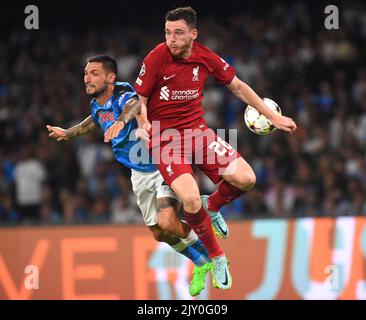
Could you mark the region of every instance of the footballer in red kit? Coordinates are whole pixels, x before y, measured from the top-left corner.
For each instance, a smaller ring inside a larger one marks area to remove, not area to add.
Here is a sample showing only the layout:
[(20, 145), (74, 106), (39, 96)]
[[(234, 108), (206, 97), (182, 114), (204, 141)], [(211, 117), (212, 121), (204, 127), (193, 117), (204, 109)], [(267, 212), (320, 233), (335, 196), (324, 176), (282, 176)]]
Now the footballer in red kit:
[[(208, 128), (203, 116), (202, 101), (205, 82), (209, 75), (213, 75), (216, 80), (224, 85), (229, 84), (235, 75), (235, 70), (226, 62), (208, 48), (194, 41), (192, 49), (192, 55), (187, 59), (173, 57), (165, 43), (159, 44), (145, 59), (135, 87), (139, 95), (149, 98), (147, 108), (147, 115), (150, 122), (158, 121), (158, 130), (152, 130), (152, 155), (165, 180), (170, 185), (179, 176), (185, 173), (193, 174), (192, 167), (192, 155), (203, 160), (194, 161), (194, 164), (202, 170), (216, 184), (221, 181), (220, 168), (226, 168), (239, 154), (228, 144), (217, 138), (216, 134)], [(180, 132), (175, 136), (181, 139), (164, 139), (164, 132), (173, 128)], [(168, 144), (175, 153), (168, 155), (165, 147)], [(197, 135), (205, 134), (206, 141), (197, 139)], [(192, 133), (185, 129), (194, 129)]]
[(160, 121), (160, 130), (164, 130), (170, 128), (182, 129), (191, 128), (196, 128), (204, 113), (202, 107), (203, 92), (206, 80), (211, 75), (220, 83), (224, 85), (230, 84), (235, 75), (235, 69), (208, 48), (197, 42), (193, 42), (192, 55), (186, 59), (173, 57), (166, 43), (161, 43), (154, 49), (150, 53), (145, 59), (135, 86), (139, 95), (148, 97), (147, 114), (150, 122), (157, 120)]
[[(135, 87), (142, 105), (141, 113), (137, 118), (140, 130), (137, 136), (143, 138), (149, 135), (152, 156), (165, 181), (169, 184), (182, 202), (186, 221), (194, 230), (205, 246), (211, 258), (213, 267), (212, 271), (214, 286), (220, 289), (230, 289), (232, 284), (232, 278), (228, 266), (228, 259), (218, 244), (213, 231), (222, 238), (227, 238), (229, 230), (219, 210), (224, 205), (234, 200), (253, 188), (256, 178), (251, 166), (239, 155), (235, 149), (209, 129), (203, 117), (202, 100), (204, 86), (208, 76), (213, 76), (215, 80), (224, 85), (244, 102), (254, 107), (268, 118), (276, 128), (289, 132), (296, 131), (296, 124), (292, 119), (278, 114), (267, 108), (262, 99), (246, 84), (236, 76), (234, 68), (205, 46), (195, 41), (198, 35), (196, 12), (189, 6), (168, 11), (165, 18), (165, 43), (160, 44), (150, 52), (143, 62)], [(210, 196), (200, 196), (198, 185), (193, 176), (192, 165), (198, 166), (218, 187)]]

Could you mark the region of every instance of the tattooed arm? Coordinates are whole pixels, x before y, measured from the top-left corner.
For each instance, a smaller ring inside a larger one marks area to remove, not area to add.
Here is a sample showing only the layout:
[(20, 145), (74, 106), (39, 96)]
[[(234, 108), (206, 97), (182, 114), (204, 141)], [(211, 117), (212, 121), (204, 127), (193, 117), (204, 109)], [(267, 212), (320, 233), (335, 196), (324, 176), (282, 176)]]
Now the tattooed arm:
[(138, 99), (132, 98), (127, 101), (124, 107), (124, 109), (120, 116), (119, 115), (118, 121), (121, 121), (125, 123), (123, 124), (126, 124), (133, 118), (137, 115), (140, 114), (141, 109), (141, 105)]
[(141, 104), (141, 110), (140, 114), (136, 117), (136, 119), (138, 123), (138, 128), (136, 132), (136, 138), (141, 139), (147, 142), (150, 140), (149, 135), (149, 131), (151, 128), (151, 124), (148, 119), (147, 116), (147, 103), (148, 99), (147, 98), (140, 95), (139, 96), (139, 100)]
[(117, 137), (120, 132), (128, 122), (139, 114), (141, 110), (141, 104), (138, 99), (132, 98), (126, 102), (126, 103), (123, 111), (116, 122), (113, 125), (108, 128), (104, 135), (104, 142), (108, 142), (112, 140), (113, 138)]
[(80, 123), (68, 129), (65, 129), (48, 125), (46, 126), (49, 132), (50, 132), (49, 137), (56, 139), (58, 141), (67, 140), (78, 137), (82, 135), (86, 134), (96, 129), (97, 127), (92, 118), (92, 116), (89, 116), (84, 120)]

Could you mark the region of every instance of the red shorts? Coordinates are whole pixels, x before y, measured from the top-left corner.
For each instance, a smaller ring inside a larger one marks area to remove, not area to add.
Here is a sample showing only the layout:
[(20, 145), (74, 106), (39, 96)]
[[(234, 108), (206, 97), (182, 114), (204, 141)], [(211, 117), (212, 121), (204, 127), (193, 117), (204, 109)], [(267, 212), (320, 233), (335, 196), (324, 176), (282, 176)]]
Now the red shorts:
[(188, 173), (193, 174), (192, 165), (194, 165), (204, 172), (215, 185), (222, 180), (222, 174), (229, 164), (241, 156), (233, 147), (224, 140), (217, 136), (213, 130), (207, 127), (206, 121), (202, 120), (195, 129), (186, 129), (182, 131), (171, 129), (166, 130), (157, 137), (153, 135), (150, 149), (154, 162), (157, 166), (167, 184), (170, 185), (178, 177), (183, 174)]

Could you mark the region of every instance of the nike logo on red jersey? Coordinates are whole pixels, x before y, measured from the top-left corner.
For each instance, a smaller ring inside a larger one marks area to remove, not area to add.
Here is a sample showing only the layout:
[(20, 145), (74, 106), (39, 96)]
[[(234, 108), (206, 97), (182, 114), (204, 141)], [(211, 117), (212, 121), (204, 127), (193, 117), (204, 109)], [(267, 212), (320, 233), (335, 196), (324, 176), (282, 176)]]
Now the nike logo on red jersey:
[(173, 75), (168, 77), (166, 76), (163, 77), (164, 80), (169, 80), (169, 79), (174, 77), (175, 75), (176, 74)]

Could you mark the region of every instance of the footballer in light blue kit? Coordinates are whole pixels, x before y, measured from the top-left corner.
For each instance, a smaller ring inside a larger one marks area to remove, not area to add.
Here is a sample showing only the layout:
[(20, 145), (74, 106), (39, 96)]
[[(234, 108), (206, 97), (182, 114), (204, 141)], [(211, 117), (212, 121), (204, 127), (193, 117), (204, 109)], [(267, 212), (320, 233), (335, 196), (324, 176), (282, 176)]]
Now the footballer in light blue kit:
[(116, 61), (107, 55), (99, 55), (88, 59), (84, 72), (84, 81), (86, 88), (86, 93), (93, 98), (90, 103), (91, 115), (80, 123), (68, 129), (47, 125), (50, 137), (58, 141), (67, 140), (89, 133), (100, 126), (104, 133), (104, 142), (111, 142), (113, 153), (118, 162), (131, 169), (131, 179), (133, 190), (137, 198), (137, 203), (142, 213), (145, 224), (152, 231), (154, 238), (158, 241), (165, 242), (178, 252), (184, 255), (194, 263), (193, 275), (190, 285), (189, 291), (192, 296), (198, 295), (204, 287), (206, 275), (211, 269), (212, 264), (207, 251), (192, 229), (184, 222), (179, 219), (178, 215), (181, 205), (175, 194), (164, 181), (160, 173), (152, 162), (148, 152), (144, 152), (141, 142), (136, 140), (134, 133), (138, 127), (136, 119), (141, 109), (137, 94), (132, 86), (126, 82), (115, 82), (118, 73)]
[[(142, 145), (140, 141), (136, 141), (135, 136), (135, 130), (138, 128), (136, 119), (132, 118), (129, 122), (124, 124), (124, 127), (117, 136), (111, 139), (112, 149), (116, 160), (129, 168), (141, 172), (153, 172), (157, 170), (156, 166), (153, 164), (148, 152)], [(127, 101), (138, 98), (137, 94), (129, 83), (125, 82), (115, 82), (114, 93), (103, 106), (99, 105), (95, 97), (93, 98), (90, 104), (92, 118), (95, 123), (101, 127), (104, 133), (115, 123), (121, 115)]]

